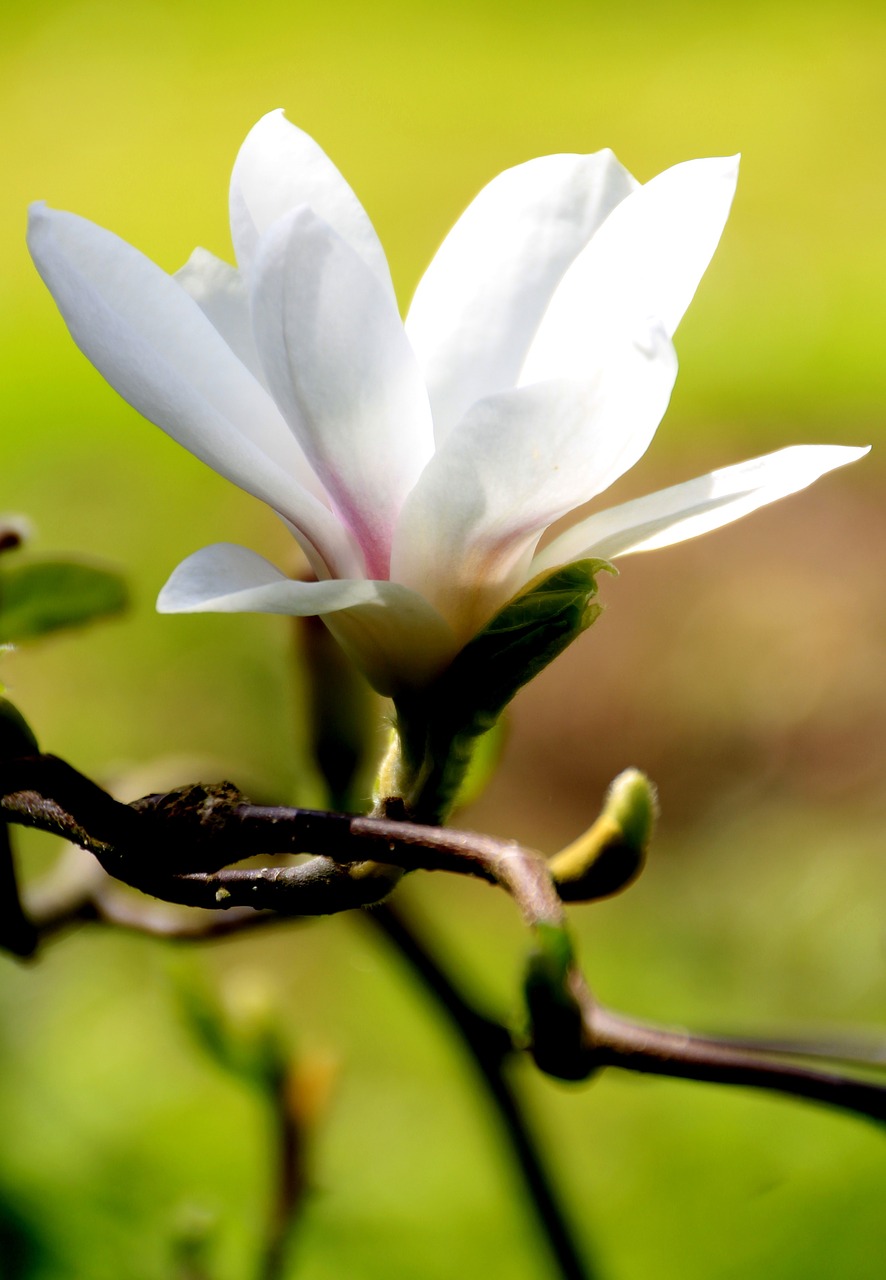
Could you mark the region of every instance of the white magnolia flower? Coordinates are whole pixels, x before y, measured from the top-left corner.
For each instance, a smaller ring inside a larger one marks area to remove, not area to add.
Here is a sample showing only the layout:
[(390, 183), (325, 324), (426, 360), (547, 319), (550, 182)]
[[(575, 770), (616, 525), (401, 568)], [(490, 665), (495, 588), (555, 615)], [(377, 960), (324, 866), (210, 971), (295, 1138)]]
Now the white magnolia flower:
[(278, 512), (303, 548), (318, 582), (293, 581), (253, 551), (226, 543), (199, 550), (176, 569), (157, 601), (161, 611), (259, 611), (322, 616), (378, 689), (392, 693), (429, 680), (505, 601), (539, 572), (581, 557), (609, 558), (675, 543), (731, 521), (862, 455), (865, 449), (825, 446), (792, 447), (594, 514), (538, 551), (540, 536), (553, 522), (605, 490), (643, 455), (666, 409), (677, 368), (671, 337), (719, 240), (735, 189), (737, 159), (696, 160), (677, 165), (641, 187), (609, 152), (536, 158), (498, 175), (478, 196), (452, 229), (421, 281), (403, 325), (380, 241), (355, 195), (319, 146), (275, 111), (258, 122), (239, 151), (231, 181), (230, 210), (237, 269), (201, 249), (172, 277), (110, 233), (72, 214), (33, 207), (28, 235), (32, 255), (81, 350), (125, 399), (206, 463)]

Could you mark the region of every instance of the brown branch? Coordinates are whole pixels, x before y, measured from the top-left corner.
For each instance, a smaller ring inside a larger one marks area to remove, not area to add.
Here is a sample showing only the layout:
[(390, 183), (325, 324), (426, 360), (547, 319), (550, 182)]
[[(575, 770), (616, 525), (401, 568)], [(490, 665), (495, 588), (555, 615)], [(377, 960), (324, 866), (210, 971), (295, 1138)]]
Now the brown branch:
[[(166, 902), (208, 908), (216, 915), (172, 918), (97, 885), (36, 920), (41, 934), (47, 935), (79, 919), (96, 919), (168, 937), (202, 938), (235, 932), (279, 918), (331, 913), (373, 903), (386, 895), (401, 872), (422, 869), (468, 874), (505, 887), (542, 939), (563, 930), (563, 907), (542, 856), (515, 843), (472, 833), (370, 817), (251, 805), (232, 786), (193, 787), (123, 805), (60, 759), (43, 755), (0, 762), (0, 817), (61, 835), (92, 853), (109, 876)], [(559, 993), (554, 983), (546, 1021), (536, 1021), (533, 1054), (541, 1068), (577, 1080), (608, 1066), (646, 1073), (773, 1090), (838, 1107), (880, 1121), (886, 1120), (886, 1085), (784, 1059), (791, 1050), (767, 1051), (745, 1043), (701, 1037), (638, 1024), (598, 1007), (574, 965)], [(315, 855), (296, 865), (228, 869), (231, 863), (249, 856), (303, 853)], [(580, 1011), (581, 1044), (571, 1036), (573, 1011)], [(557, 963), (556, 947), (541, 961)]]
[(645, 1074), (768, 1090), (824, 1104), (886, 1124), (886, 1086), (854, 1076), (796, 1062), (786, 1062), (781, 1055), (749, 1050), (743, 1042), (709, 1038), (643, 1024), (596, 1006), (586, 1009), (586, 1030), (596, 1068), (615, 1067)]
[[(78, 918), (83, 921), (92, 920), (123, 930), (176, 941), (207, 941), (226, 937), (259, 927), (283, 923), (285, 918), (273, 912), (257, 911), (247, 907), (237, 908), (224, 913), (195, 910), (169, 911), (163, 907), (119, 893), (106, 891), (95, 895), (81, 908)], [(41, 929), (41, 942), (45, 935)]]
[(272, 1207), (262, 1261), (261, 1280), (281, 1280), (286, 1275), (289, 1251), (299, 1212), (303, 1206), (309, 1187), (306, 1163), (308, 1132), (294, 1105), (294, 1084), (290, 1068), (281, 1071), (268, 1089), (266, 1101), (268, 1105), (274, 1168)]
[(120, 885), (82, 850), (70, 847), (51, 872), (26, 889), (20, 909), (27, 919), (41, 947), (85, 923), (98, 923), (145, 935), (183, 941), (213, 940), (255, 928), (281, 924), (285, 918), (274, 912), (261, 912), (245, 907), (223, 912), (186, 908), (157, 902)]
[[(367, 905), (387, 895), (394, 880), (383, 868), (436, 870), (478, 877), (509, 890), (529, 923), (563, 924), (563, 908), (542, 855), (512, 842), (474, 833), (322, 811), (251, 805), (229, 784), (190, 787), (165, 795), (147, 797), (130, 805), (120, 803), (59, 758), (43, 755), (5, 762), (0, 767), (0, 808), (7, 820), (58, 834), (92, 853), (109, 875), (150, 895), (184, 905), (227, 910), (243, 906), (290, 915), (325, 914)], [(316, 856), (296, 865), (227, 870), (230, 864), (255, 855), (303, 854), (306, 850)]]

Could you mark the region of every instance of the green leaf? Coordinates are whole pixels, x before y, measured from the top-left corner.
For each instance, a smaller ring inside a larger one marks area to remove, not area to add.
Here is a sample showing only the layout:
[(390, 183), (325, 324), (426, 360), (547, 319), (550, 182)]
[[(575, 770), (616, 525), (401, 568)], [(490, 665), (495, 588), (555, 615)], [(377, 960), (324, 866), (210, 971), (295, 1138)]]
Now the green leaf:
[(589, 559), (562, 566), (535, 579), (516, 595), (470, 640), (436, 681), (412, 697), (395, 699), (401, 760), (395, 785), (409, 815), (417, 820), (439, 822), (452, 806), (467, 771), (478, 739), (492, 728), (517, 691), (543, 669), (598, 617), (602, 609), (592, 601), (597, 592), (596, 576), (602, 571), (617, 573), (607, 561)]
[(45, 561), (19, 566), (0, 573), (0, 642), (20, 643), (57, 630), (79, 625), (120, 612), (127, 605), (127, 592), (122, 576), (110, 570), (77, 562)]

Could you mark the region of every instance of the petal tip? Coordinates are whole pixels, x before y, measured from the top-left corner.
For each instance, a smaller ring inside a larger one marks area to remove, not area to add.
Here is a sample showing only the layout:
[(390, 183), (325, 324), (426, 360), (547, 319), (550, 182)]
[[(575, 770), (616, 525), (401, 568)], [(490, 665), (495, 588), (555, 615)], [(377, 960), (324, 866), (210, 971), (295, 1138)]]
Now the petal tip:
[(45, 226), (51, 219), (54, 212), (45, 201), (39, 200), (31, 203), (28, 208), (27, 229), (27, 237), (29, 244), (33, 234)]
[(173, 614), (183, 611), (181, 605), (176, 603), (174, 591), (170, 591), (170, 585), (175, 574), (173, 573), (161, 589), (157, 597), (155, 605), (156, 612), (160, 614)]

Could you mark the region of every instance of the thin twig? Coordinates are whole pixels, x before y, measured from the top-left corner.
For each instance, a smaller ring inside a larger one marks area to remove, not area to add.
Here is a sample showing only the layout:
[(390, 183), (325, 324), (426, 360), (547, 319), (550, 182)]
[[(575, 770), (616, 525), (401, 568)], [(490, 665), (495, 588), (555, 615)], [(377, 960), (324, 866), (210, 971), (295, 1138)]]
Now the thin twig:
[(558, 1201), (552, 1181), (513, 1084), (508, 1078), (508, 1068), (517, 1052), (509, 1029), (472, 1006), (430, 953), (421, 938), (401, 911), (387, 902), (363, 913), (363, 918), (389, 940), (409, 965), (411, 970), (445, 1013), (481, 1079), (518, 1167), (529, 1203), (534, 1211), (538, 1226), (554, 1257), (563, 1280), (592, 1280), (593, 1272), (581, 1256), (574, 1234)]
[(786, 1062), (781, 1055), (750, 1051), (742, 1042), (733, 1043), (724, 1038), (714, 1039), (642, 1024), (597, 1006), (589, 1011), (586, 1028), (597, 1067), (617, 1067), (636, 1072), (699, 1081), (764, 1089), (818, 1102), (884, 1123), (886, 1119), (886, 1089), (882, 1084), (804, 1064)]
[(266, 1244), (263, 1257), (262, 1280), (281, 1280), (287, 1273), (287, 1258), (297, 1215), (303, 1203), (308, 1186), (305, 1165), (305, 1149), (306, 1135), (292, 1105), (291, 1091), (292, 1085), (288, 1071), (281, 1071), (277, 1077), (268, 1098), (274, 1150), (273, 1200)]
[(844, 1036), (836, 1035), (832, 1030), (795, 1036), (709, 1035), (696, 1038), (703, 1043), (715, 1045), (726, 1043), (734, 1047), (788, 1058), (821, 1061), (879, 1071), (886, 1069), (886, 1039), (882, 1033), (850, 1033)]

